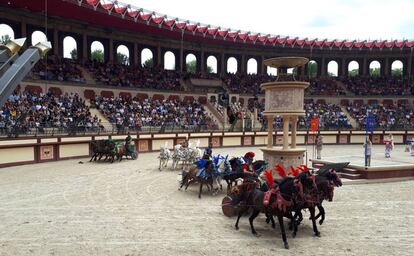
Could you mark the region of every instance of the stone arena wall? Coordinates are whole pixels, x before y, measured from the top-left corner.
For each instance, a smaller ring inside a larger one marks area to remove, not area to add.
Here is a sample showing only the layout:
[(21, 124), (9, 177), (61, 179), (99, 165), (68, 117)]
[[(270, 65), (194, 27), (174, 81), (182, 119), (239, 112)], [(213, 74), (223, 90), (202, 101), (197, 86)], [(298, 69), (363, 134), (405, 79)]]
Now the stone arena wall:
[[(68, 159), (89, 157), (91, 153), (90, 141), (108, 139), (109, 135), (97, 135), (95, 136), (58, 137), (38, 138), (4, 138), (0, 139), (0, 167), (55, 161)], [(199, 143), (200, 147), (206, 147), (210, 142), (215, 147), (234, 147), (265, 146), (267, 142), (266, 132), (215, 132), (213, 133), (186, 133), (164, 134), (131, 134), (137, 150), (139, 153), (159, 151), (160, 147), (166, 145), (171, 149), (177, 144), (183, 142), (186, 138), (194, 145)], [(324, 144), (362, 144), (365, 139), (365, 133), (361, 131), (327, 131), (320, 134), (324, 137)], [(396, 144), (402, 144), (406, 141), (414, 137), (414, 131), (392, 131)], [(314, 144), (315, 134), (301, 131), (297, 136), (297, 141), (299, 145)], [(370, 137), (374, 144), (383, 144), (383, 139), (389, 133), (376, 131)], [(275, 131), (273, 135), (273, 145), (281, 145), (282, 131)], [(123, 140), (127, 135), (116, 135), (111, 138), (115, 140)]]

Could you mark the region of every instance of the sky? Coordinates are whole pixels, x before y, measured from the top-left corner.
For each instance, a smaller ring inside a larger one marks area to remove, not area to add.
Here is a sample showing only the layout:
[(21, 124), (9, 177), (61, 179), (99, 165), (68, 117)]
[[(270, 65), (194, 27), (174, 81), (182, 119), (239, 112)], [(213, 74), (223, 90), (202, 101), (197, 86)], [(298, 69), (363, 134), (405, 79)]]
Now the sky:
[[(177, 1), (165, 0), (120, 0), (122, 2), (152, 11), (188, 20), (235, 30), (250, 31), (260, 33), (305, 38), (314, 38), (372, 40), (414, 39), (414, 0), (306, 0), (284, 1), (278, 0), (257, 0), (253, 1), (217, 0), (202, 1), (198, 0), (181, 0)], [(0, 36), (8, 32), (0, 25)], [(64, 54), (68, 57), (71, 46), (67, 47)], [(70, 41), (67, 45), (74, 45)], [(168, 62), (169, 66), (174, 65)]]

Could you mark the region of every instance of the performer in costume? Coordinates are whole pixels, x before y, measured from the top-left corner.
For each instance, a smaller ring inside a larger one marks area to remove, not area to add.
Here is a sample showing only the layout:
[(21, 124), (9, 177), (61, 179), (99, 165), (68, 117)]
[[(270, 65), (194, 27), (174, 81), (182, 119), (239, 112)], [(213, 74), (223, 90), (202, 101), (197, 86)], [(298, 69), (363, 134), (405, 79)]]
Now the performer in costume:
[(213, 146), (211, 142), (208, 147), (206, 147), (204, 151), (203, 156), (202, 158), (205, 159), (211, 159), (212, 157), (212, 148)]
[(385, 144), (385, 156), (386, 158), (390, 158), (391, 156), (392, 151), (394, 148), (394, 139), (392, 134), (389, 134), (387, 138), (384, 140)]

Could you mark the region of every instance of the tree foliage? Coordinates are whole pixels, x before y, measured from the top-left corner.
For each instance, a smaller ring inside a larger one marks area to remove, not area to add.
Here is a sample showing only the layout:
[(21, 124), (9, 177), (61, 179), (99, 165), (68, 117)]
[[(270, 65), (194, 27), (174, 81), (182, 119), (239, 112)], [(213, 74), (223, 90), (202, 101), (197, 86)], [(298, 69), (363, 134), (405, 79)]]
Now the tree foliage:
[(7, 34), (6, 35), (2, 35), (0, 40), (0, 44), (4, 44), (5, 45), (11, 41), (11, 37)]
[(130, 64), (129, 59), (130, 58), (126, 55), (122, 53), (118, 52), (117, 55), (117, 61), (119, 64), (128, 65)]
[(398, 69), (392, 69), (391, 72), (392, 76), (402, 76), (403, 74), (403, 70), (400, 68), (396, 68)]
[(360, 75), (359, 74), (359, 70), (357, 69), (352, 69), (354, 70), (349, 70), (348, 72), (348, 76), (353, 77)]
[(313, 62), (309, 62), (308, 65), (308, 75), (311, 77), (316, 77), (317, 75), (317, 63), (312, 61)]
[(143, 64), (143, 67), (147, 68), (152, 67), (153, 67), (153, 58), (151, 58), (147, 59)]
[(190, 73), (196, 73), (197, 71), (197, 64), (196, 60), (193, 60), (186, 63), (186, 71)]
[(75, 59), (74, 60), (78, 58), (77, 50), (75, 47), (70, 53), (71, 59)]
[(380, 68), (370, 68), (369, 74), (372, 76), (379, 76), (381, 75), (381, 71)]
[(104, 54), (102, 50), (101, 49), (97, 49), (93, 51), (92, 50), (91, 56), (93, 61), (105, 62), (104, 61)]

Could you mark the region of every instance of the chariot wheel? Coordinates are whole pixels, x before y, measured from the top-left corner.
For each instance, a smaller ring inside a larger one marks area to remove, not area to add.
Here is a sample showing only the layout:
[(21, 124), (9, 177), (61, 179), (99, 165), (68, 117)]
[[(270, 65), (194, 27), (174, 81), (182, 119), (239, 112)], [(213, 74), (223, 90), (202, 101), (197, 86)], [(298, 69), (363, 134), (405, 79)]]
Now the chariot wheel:
[(222, 201), (222, 211), (225, 216), (230, 217), (236, 216), (238, 212), (236, 207), (232, 205), (232, 198), (229, 196), (225, 196)]

